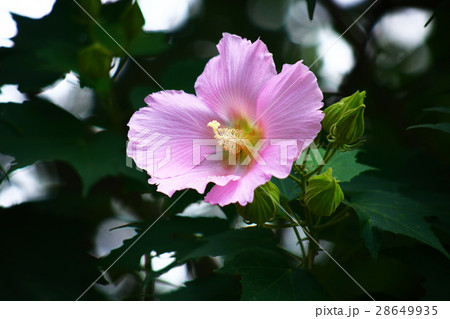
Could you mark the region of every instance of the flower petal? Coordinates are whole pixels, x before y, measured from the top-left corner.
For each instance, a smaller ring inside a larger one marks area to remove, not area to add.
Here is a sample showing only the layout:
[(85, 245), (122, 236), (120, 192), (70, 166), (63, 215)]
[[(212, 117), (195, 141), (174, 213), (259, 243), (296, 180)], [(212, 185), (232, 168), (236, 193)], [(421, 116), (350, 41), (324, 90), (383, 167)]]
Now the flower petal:
[[(128, 124), (130, 129), (128, 135), (129, 141), (127, 149), (127, 155), (133, 158), (137, 166), (147, 171), (152, 177), (161, 178), (173, 177), (186, 173), (202, 162), (206, 155), (215, 153), (215, 143), (213, 131), (206, 124), (218, 117), (198, 99), (195, 95), (187, 94), (182, 91), (165, 91), (149, 95), (145, 100), (148, 106), (142, 108), (133, 115)], [(209, 144), (200, 146), (201, 142)]]
[[(288, 160), (290, 164), (299, 156), (301, 151), (307, 147), (314, 139), (321, 129), (321, 121), (324, 115), (320, 109), (323, 105), (322, 101), (323, 97), (315, 76), (301, 61), (293, 65), (285, 64), (283, 67), (282, 72), (268, 81), (261, 90), (257, 102), (257, 112), (258, 118), (257, 123), (265, 128), (265, 138), (270, 140), (271, 144), (282, 144), (284, 139), (287, 145), (291, 141), (297, 141), (297, 150), (293, 146), (288, 147)], [(279, 158), (283, 162), (283, 154), (276, 155), (275, 148), (271, 147), (265, 150), (267, 158)]]
[(272, 54), (268, 52), (266, 45), (260, 40), (255, 41), (254, 43), (235, 35), (224, 33), (223, 37), (217, 46), (220, 55), (212, 58), (207, 64), (203, 73), (200, 75), (195, 84), (195, 89), (198, 97), (209, 107), (222, 117), (231, 121), (236, 118), (243, 116), (250, 120), (255, 119), (256, 111), (256, 102), (259, 90), (266, 81), (276, 75), (276, 69), (272, 58)]
[(255, 165), (249, 169), (245, 175), (241, 176), (241, 178), (235, 181), (229, 181), (225, 186), (216, 185), (211, 189), (205, 197), (205, 201), (212, 205), (219, 204), (221, 207), (232, 203), (238, 203), (243, 206), (244, 206), (253, 201), (255, 189), (259, 186), (264, 184), (270, 180), (271, 176), (265, 173), (263, 169), (259, 165)]
[(238, 181), (241, 177), (234, 174), (236, 167), (226, 167), (222, 165), (222, 162), (204, 160), (203, 162), (186, 173), (179, 176), (162, 179), (153, 177), (149, 179), (149, 184), (157, 184), (158, 186), (157, 190), (171, 197), (176, 191), (188, 188), (196, 189), (200, 194), (204, 193), (207, 184), (211, 182), (221, 186), (225, 185), (231, 181)]

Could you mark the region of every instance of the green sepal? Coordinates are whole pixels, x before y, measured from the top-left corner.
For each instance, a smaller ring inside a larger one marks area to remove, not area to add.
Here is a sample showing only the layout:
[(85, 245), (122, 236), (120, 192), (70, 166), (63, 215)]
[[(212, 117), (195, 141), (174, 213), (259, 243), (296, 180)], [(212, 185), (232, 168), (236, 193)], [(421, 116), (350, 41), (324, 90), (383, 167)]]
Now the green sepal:
[(337, 208), (344, 198), (344, 195), (336, 179), (332, 175), (332, 168), (330, 167), (325, 173), (310, 178), (305, 194), (304, 200), (309, 210), (314, 214), (321, 216), (330, 216)]
[(237, 212), (243, 217), (246, 222), (253, 223), (260, 225), (264, 223), (273, 219), (278, 211), (280, 206), (280, 192), (276, 185), (269, 181), (265, 184), (260, 186), (255, 190), (253, 202), (248, 204), (244, 206), (237, 205)]
[(331, 131), (331, 139), (338, 147), (342, 147), (345, 145), (351, 145), (359, 140), (364, 133), (365, 126), (364, 123), (364, 115), (365, 105), (361, 105), (356, 108), (349, 110), (341, 117), (337, 123), (332, 126)]
[(356, 108), (363, 104), (366, 93), (365, 91), (362, 92), (356, 91), (352, 96), (345, 97), (338, 102), (328, 107), (324, 110), (325, 116), (322, 122), (322, 126), (326, 133), (330, 134), (332, 126), (338, 122), (344, 115), (348, 111)]

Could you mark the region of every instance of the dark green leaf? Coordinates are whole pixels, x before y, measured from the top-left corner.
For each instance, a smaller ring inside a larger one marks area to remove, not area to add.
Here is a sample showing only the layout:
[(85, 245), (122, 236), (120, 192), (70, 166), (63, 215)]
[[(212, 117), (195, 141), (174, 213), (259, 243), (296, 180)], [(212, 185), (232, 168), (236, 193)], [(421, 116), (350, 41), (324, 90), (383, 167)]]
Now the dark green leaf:
[(316, 0), (307, 0), (308, 15), (310, 20), (314, 19), (313, 18), (313, 16), (316, 4)]
[[(126, 166), (126, 159), (125, 155), (126, 139), (107, 130), (96, 134), (90, 132), (85, 124), (66, 111), (50, 103), (40, 100), (35, 101), (18, 104), (11, 103), (5, 104), (0, 104), (0, 146), (4, 153), (15, 157), (17, 164), (14, 168), (20, 168), (40, 161), (64, 160), (72, 164), (82, 177), (85, 192), (94, 184), (102, 178), (111, 175), (125, 174), (132, 177), (141, 178), (143, 173)], [(13, 125), (5, 125), (1, 118), (7, 118)]]
[(333, 171), (333, 176), (340, 182), (347, 182), (356, 176), (366, 171), (373, 170), (374, 168), (370, 166), (363, 164), (357, 162), (358, 151), (348, 151), (346, 152), (339, 152), (324, 166), (323, 171), (324, 171), (330, 167), (332, 167)]
[(253, 227), (241, 229), (232, 230), (208, 236), (203, 239), (207, 242), (205, 244), (189, 253), (188, 258), (195, 258), (205, 256), (222, 256), (231, 257), (249, 248), (269, 248), (267, 249), (275, 248), (277, 242), (273, 234), (270, 230)]
[(297, 183), (295, 182), (290, 178), (283, 179), (281, 180), (276, 178), (272, 178), (271, 181), (277, 186), (280, 191), (280, 196), (284, 197), (285, 198), (289, 201), (294, 200), (299, 195), (300, 191), (300, 189)]
[[(375, 168), (364, 164), (358, 163), (358, 157), (359, 149), (354, 151), (348, 151), (344, 152), (338, 151), (324, 166), (322, 170), (323, 171), (327, 170), (331, 166), (333, 170), (333, 174), (339, 182), (347, 182), (351, 180), (355, 177), (362, 173), (370, 170), (374, 170)], [(320, 165), (323, 158), (325, 151), (324, 149), (315, 150), (316, 154), (308, 154), (310, 155), (309, 159), (306, 159), (306, 167), (309, 171)]]
[(364, 191), (352, 195), (349, 205), (353, 207), (357, 213), (360, 221), (361, 233), (372, 255), (376, 257), (378, 253), (379, 244), (377, 242), (377, 231), (382, 230), (404, 235), (414, 238), (437, 249), (448, 257), (449, 256), (445, 249), (434, 234), (429, 228), (429, 224), (425, 221), (424, 217), (434, 214), (428, 207), (395, 193), (390, 193), (382, 191)]
[[(68, 198), (61, 197), (55, 200), (17, 205), (7, 209), (0, 208), (0, 250), (3, 257), (0, 266), (0, 272), (4, 275), (0, 276), (0, 300), (76, 300), (83, 292), (100, 274), (96, 266), (97, 260), (87, 252), (93, 248), (92, 236), (94, 228), (83, 218), (86, 207), (80, 197)], [(102, 296), (93, 288), (84, 296), (90, 299), (98, 299)]]
[(262, 249), (254, 249), (245, 251), (226, 262), (223, 268), (218, 271), (221, 273), (237, 274), (241, 276), (242, 288), (242, 300), (325, 300), (326, 298), (321, 287), (310, 273), (302, 269), (296, 268), (292, 268), (282, 255), (270, 250)]
[(123, 13), (121, 18), (121, 22), (128, 40), (130, 41), (142, 32), (142, 28), (145, 22), (144, 18), (140, 9), (138, 2), (135, 2), (129, 6)]
[(441, 131), (446, 133), (450, 133), (450, 123), (439, 123), (435, 124), (422, 124), (410, 126), (406, 129), (424, 128), (427, 128)]
[[(159, 275), (169, 270), (175, 266), (184, 263), (192, 251), (205, 243), (204, 236), (224, 231), (228, 226), (227, 220), (215, 218), (200, 218), (180, 217), (176, 216), (168, 220), (161, 220), (156, 223), (138, 240), (140, 234), (148, 228), (151, 224), (141, 224), (137, 230), (137, 235), (130, 239), (125, 240), (122, 246), (114, 250), (100, 261), (103, 268), (108, 267), (118, 260), (110, 270), (110, 274), (115, 278), (124, 272), (136, 271), (140, 269), (140, 259), (145, 254), (154, 251), (158, 254), (169, 252), (175, 252), (176, 260), (166, 268), (154, 275)], [(132, 247), (119, 259), (118, 259), (131, 245)]]
[(160, 299), (166, 301), (216, 301), (239, 300), (241, 291), (241, 287), (239, 281), (235, 276), (220, 274), (214, 274), (206, 278), (200, 278), (186, 283), (186, 287), (183, 287), (173, 292), (159, 296)]
[(1, 69), (0, 76), (0, 85), (9, 83), (14, 84), (18, 83), (21, 92), (39, 92), (42, 88), (51, 84), (71, 70), (77, 70), (77, 54), (80, 49), (87, 44), (87, 27), (80, 22), (81, 13), (86, 16), (73, 1), (56, 1), (51, 14), (39, 20), (14, 15), (18, 30), (18, 35), (12, 39), (16, 45), (11, 48), (0, 48)]
[(450, 113), (450, 107), (442, 106), (437, 106), (439, 107), (434, 107), (423, 109), (423, 111), (442, 112), (440, 113)]

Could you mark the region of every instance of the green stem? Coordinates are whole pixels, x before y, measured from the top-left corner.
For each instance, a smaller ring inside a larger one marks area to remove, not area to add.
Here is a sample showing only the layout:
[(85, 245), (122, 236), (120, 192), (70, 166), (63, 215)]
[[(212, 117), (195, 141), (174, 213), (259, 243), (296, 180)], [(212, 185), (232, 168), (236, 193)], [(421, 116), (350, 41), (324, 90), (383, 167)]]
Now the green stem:
[(318, 247), (315, 241), (318, 241), (316, 234), (311, 230), (310, 229), (309, 234), (314, 240), (310, 239), (312, 238), (309, 239), (308, 252), (306, 260), (306, 266), (308, 270), (311, 270), (313, 267), (315, 256), (316, 256), (318, 251)]
[(289, 174), (289, 177), (300, 185), (302, 184), (302, 181), (298, 178), (292, 174)]
[[(261, 227), (271, 229), (283, 229), (285, 228), (299, 226), (295, 223), (292, 223), (288, 224), (281, 225), (269, 224), (262, 224)], [(257, 227), (259, 226), (254, 226)]]
[[(143, 285), (143, 292), (144, 300), (153, 300), (153, 297), (155, 285), (154, 286), (155, 282), (156, 281), (152, 280)], [(145, 255), (144, 253), (144, 268), (145, 274), (147, 278), (151, 275), (152, 269), (151, 261), (152, 257), (151, 258), (150, 254), (146, 253)]]
[(308, 178), (317, 173), (318, 174), (320, 174), (321, 171), (325, 165), (336, 153), (338, 149), (333, 146), (333, 144), (329, 144), (325, 152), (323, 159), (324, 165), (320, 165), (318, 166), (312, 171), (304, 176)]
[(314, 228), (316, 231), (324, 229), (334, 225), (349, 217), (351, 215), (347, 212), (349, 207), (348, 205), (347, 207), (343, 209), (343, 210), (332, 219), (328, 222), (324, 224), (320, 225), (316, 225)]
[(305, 248), (303, 244), (303, 242), (299, 233), (296, 227), (293, 227), (294, 232), (297, 238), (298, 242), (299, 245), (302, 253), (302, 258), (303, 260), (306, 256), (306, 252)]

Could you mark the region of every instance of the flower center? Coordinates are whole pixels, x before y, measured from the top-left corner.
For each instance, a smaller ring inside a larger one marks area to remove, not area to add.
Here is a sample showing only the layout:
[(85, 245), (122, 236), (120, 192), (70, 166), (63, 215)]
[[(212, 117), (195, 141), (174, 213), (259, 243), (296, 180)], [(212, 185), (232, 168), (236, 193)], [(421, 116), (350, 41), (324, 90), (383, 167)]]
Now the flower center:
[(206, 125), (212, 128), (215, 134), (214, 137), (219, 145), (223, 147), (224, 150), (229, 152), (234, 155), (238, 155), (243, 149), (245, 145), (245, 141), (244, 140), (245, 136), (245, 132), (242, 130), (234, 128), (219, 128), (220, 124), (217, 120), (213, 120)]

